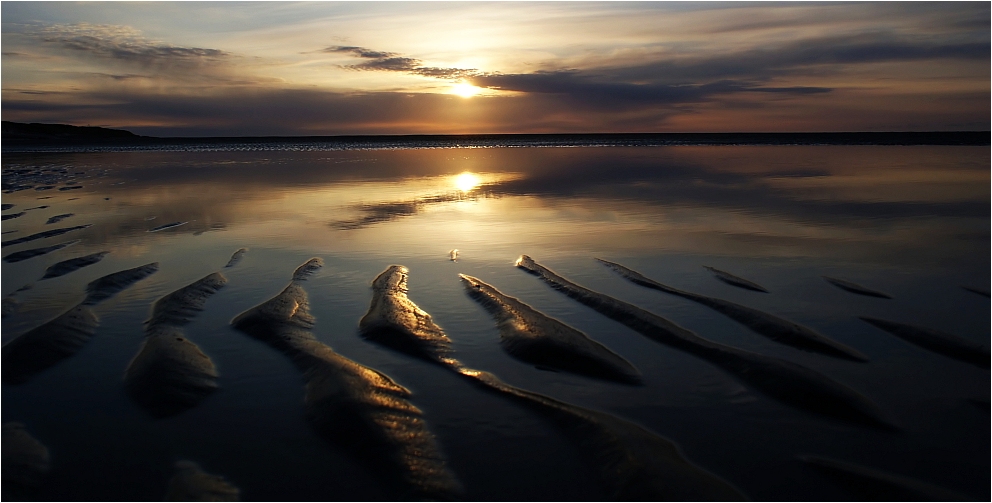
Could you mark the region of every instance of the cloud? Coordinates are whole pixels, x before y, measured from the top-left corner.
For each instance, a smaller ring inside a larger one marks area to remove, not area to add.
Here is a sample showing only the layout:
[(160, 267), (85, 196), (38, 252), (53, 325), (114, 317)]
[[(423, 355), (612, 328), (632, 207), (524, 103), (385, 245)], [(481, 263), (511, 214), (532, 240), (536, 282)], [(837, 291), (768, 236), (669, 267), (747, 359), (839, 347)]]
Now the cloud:
[(908, 61), (951, 58), (966, 59), (988, 59), (990, 54), (989, 43), (936, 41), (921, 37), (905, 38), (894, 37), (883, 34), (863, 34), (856, 36), (823, 38), (804, 40), (785, 45), (775, 53), (784, 63), (794, 65), (867, 63), (887, 61)]
[[(157, 86), (119, 84), (110, 88), (62, 92), (53, 96), (22, 95), (5, 88), (1, 107), (6, 121), (105, 125), (151, 136), (348, 135), (377, 134), (560, 133), (699, 131), (784, 131), (793, 131), (948, 130), (948, 124), (988, 120), (987, 90), (944, 95), (908, 94), (888, 98), (864, 92), (842, 91), (816, 95), (790, 94), (786, 100), (767, 100), (762, 92), (715, 93), (718, 88), (707, 88), (692, 97), (699, 102), (663, 103), (631, 100), (623, 101), (597, 95), (534, 93), (466, 99), (455, 96), (429, 93), (404, 94), (392, 92), (351, 93), (314, 89), (284, 89), (249, 86), (181, 93)], [(755, 103), (757, 108), (736, 110), (730, 106), (742, 101)], [(974, 105), (986, 99), (984, 108)], [(917, 104), (907, 111), (906, 103)]]
[(222, 50), (206, 48), (177, 46), (144, 38), (140, 31), (127, 26), (113, 25), (95, 25), (84, 23), (77, 24), (59, 24), (44, 26), (33, 34), (46, 43), (55, 44), (62, 48), (82, 53), (91, 57), (108, 59), (145, 66), (198, 66), (217, 63), (231, 58), (232, 54)]
[(820, 94), (830, 92), (830, 88), (801, 86), (781, 87), (762, 87), (749, 82), (725, 80), (702, 84), (680, 85), (654, 84), (636, 84), (624, 82), (598, 81), (594, 75), (588, 75), (576, 70), (551, 72), (538, 72), (527, 74), (499, 74), (477, 75), (467, 79), (472, 85), (494, 89), (520, 92), (568, 95), (589, 105), (598, 104), (639, 103), (670, 104), (699, 102), (713, 95), (749, 92), (800, 94)]
[(98, 77), (108, 78), (117, 81), (125, 81), (135, 79), (147, 79), (148, 77), (143, 75), (133, 74), (109, 74), (96, 72), (92, 72), (91, 75)]
[(48, 95), (57, 94), (49, 91), (26, 90), (19, 90), (21, 91), (16, 91), (21, 94), (32, 95)]
[(352, 65), (346, 66), (346, 68), (360, 70), (375, 70), (405, 72), (412, 72), (420, 65), (420, 61), (412, 58), (400, 57), (391, 57), (387, 58), (381, 58), (356, 65)]
[[(218, 91), (228, 87), (251, 86), (270, 86), (284, 84), (285, 80), (277, 76), (267, 76), (257, 70), (272, 63), (256, 58), (248, 58), (220, 49), (178, 45), (146, 38), (139, 30), (123, 25), (97, 25), (80, 23), (74, 24), (30, 25), (11, 35), (18, 42), (38, 52), (28, 56), (36, 68), (44, 68), (42, 80), (49, 87), (70, 87), (77, 90), (83, 87), (108, 89), (113, 86), (115, 92), (128, 94), (132, 87), (153, 86), (185, 94)], [(60, 64), (43, 66), (40, 59), (56, 59)]]
[(330, 53), (350, 53), (358, 57), (364, 58), (381, 59), (396, 56), (396, 53), (377, 51), (355, 46), (331, 46), (322, 50), (321, 52)]
[[(988, 35), (865, 33), (840, 34), (746, 44), (668, 47), (661, 43), (611, 51), (593, 49), (580, 58), (552, 61), (533, 67), (545, 70), (504, 72), (430, 65), (413, 55), (354, 45), (331, 45), (316, 51), (342, 59), (340, 68), (382, 75), (346, 75), (351, 82), (381, 81), (380, 89), (388, 89), (390, 74), (414, 75), (436, 80), (401, 92), (357, 92), (329, 87), (334, 69), (271, 58), (261, 63), (218, 49), (181, 46), (149, 39), (133, 28), (118, 25), (62, 24), (34, 27), (24, 32), (31, 42), (15, 49), (57, 54), (67, 64), (42, 70), (61, 81), (45, 86), (11, 80), (4, 92), (3, 110), (14, 120), (109, 124), (153, 135), (352, 134), (652, 131), (857, 130), (946, 129), (948, 124), (981, 124), (988, 116), (987, 92), (954, 82), (956, 87), (939, 88), (948, 71), (929, 66), (930, 60), (953, 61), (955, 72), (965, 73), (988, 66)], [(468, 100), (436, 93), (457, 79), (498, 92)], [(824, 75), (845, 72), (854, 65), (861, 65), (855, 73), (893, 77), (871, 89), (856, 86), (868, 80), (823, 79)], [(905, 82), (920, 82), (899, 73), (926, 75), (933, 88), (897, 88)], [(66, 91), (55, 97), (18, 95), (12, 88)], [(895, 71), (873, 68), (879, 62), (909, 62)], [(319, 73), (320, 83), (292, 79), (291, 72), (308, 76)]]
[(440, 134), (538, 132), (572, 131), (583, 132), (618, 130), (654, 130), (657, 122), (667, 111), (636, 109), (636, 117), (629, 117), (619, 110), (592, 110), (580, 118), (574, 104), (566, 103), (554, 96), (532, 95), (465, 100), (456, 96), (430, 93), (404, 94), (390, 92), (350, 93), (313, 89), (284, 89), (240, 87), (207, 92), (173, 92), (155, 87), (136, 86), (129, 88), (104, 89), (64, 93), (58, 100), (34, 101), (4, 92), (2, 104), (5, 119), (19, 122), (100, 123), (128, 129), (138, 134), (176, 136), (377, 134)]
[[(926, 72), (928, 61), (958, 59), (958, 67), (988, 74), (989, 45), (934, 37), (898, 37), (880, 34), (812, 38), (778, 45), (770, 45), (730, 54), (721, 51), (711, 54), (697, 52), (690, 56), (642, 53), (636, 60), (617, 63), (606, 61), (586, 61), (584, 68), (514, 74), (491, 73), (467, 76), (466, 80), (476, 86), (521, 93), (545, 95), (579, 111), (617, 111), (610, 125), (629, 132), (649, 114), (659, 118), (654, 129), (672, 123), (662, 117), (662, 109), (681, 118), (677, 121), (684, 130), (712, 130), (728, 122), (753, 121), (763, 108), (770, 110), (780, 107), (773, 100), (786, 100), (808, 109), (810, 117), (819, 116), (821, 130), (886, 128), (884, 121), (865, 118), (858, 126), (838, 124), (838, 113), (850, 114), (854, 100), (864, 101), (872, 91), (867, 91), (859, 98), (854, 98), (850, 89), (831, 85), (796, 85), (808, 82), (845, 82), (834, 79), (823, 79), (824, 75), (872, 70), (867, 65), (887, 62), (914, 63), (912, 71)], [(877, 101), (863, 104), (873, 109), (888, 109), (884, 115), (891, 117), (921, 114), (934, 118), (945, 113), (923, 104), (900, 110)], [(780, 129), (810, 130), (808, 120), (796, 117), (786, 123), (784, 118), (793, 114), (782, 110)], [(942, 94), (944, 103), (960, 99), (949, 97), (962, 92), (927, 91), (929, 101)], [(625, 122), (619, 113), (632, 114), (641, 106), (646, 112)], [(929, 129), (935, 126), (913, 124), (912, 129)], [(953, 114), (961, 113), (961, 107), (955, 104)], [(723, 119), (705, 120), (709, 116), (723, 116)], [(730, 113), (745, 108), (751, 109), (745, 113)], [(973, 125), (957, 129), (982, 129)], [(855, 70), (855, 65), (863, 65), (866, 70)], [(775, 99), (759, 99), (763, 95)]]
[(326, 53), (345, 53), (361, 58), (371, 60), (362, 63), (342, 66), (344, 68), (354, 70), (404, 72), (405, 73), (447, 80), (455, 80), (477, 74), (479, 70), (469, 69), (434, 67), (426, 67), (421, 60), (403, 56), (397, 53), (374, 50), (362, 47), (352, 46), (331, 46), (319, 51)]
[(684, 57), (659, 57), (651, 62), (611, 68), (607, 61), (599, 71), (609, 72), (617, 78), (627, 80), (648, 80), (658, 82), (690, 82), (700, 79), (747, 78), (752, 79), (769, 79), (776, 76), (808, 74), (812, 66), (831, 66), (839, 72), (853, 65), (889, 62), (911, 62), (941, 59), (971, 60), (975, 62), (988, 61), (990, 57), (990, 46), (988, 40), (981, 42), (963, 42), (945, 37), (901, 36), (884, 33), (862, 33), (852, 35), (811, 38), (739, 51)]
[(424, 66), (421, 60), (397, 53), (354, 46), (331, 46), (322, 52), (345, 53), (367, 60), (344, 68), (358, 70), (399, 72), (447, 80), (466, 80), (477, 86), (500, 90), (533, 93), (550, 93), (594, 98), (606, 102), (646, 102), (667, 103), (692, 102), (717, 93), (751, 92), (785, 94), (822, 94), (832, 91), (828, 86), (764, 86), (760, 84), (777, 78), (823, 72), (842, 72), (856, 65), (890, 62), (913, 62), (931, 60), (963, 60), (986, 64), (990, 57), (989, 41), (960, 40), (960, 34), (903, 35), (886, 32), (855, 32), (850, 34), (812, 37), (780, 43), (772, 43), (737, 51), (696, 52), (688, 57), (677, 51), (658, 51), (638, 54), (637, 59), (629, 60), (597, 56), (585, 62), (580, 69), (561, 69), (528, 73), (508, 74), (467, 69)]
[(437, 78), (447, 80), (458, 80), (477, 75), (478, 71), (474, 69), (467, 69), (436, 67), (424, 67), (420, 66), (412, 70), (410, 73), (427, 77)]
[(641, 84), (618, 81), (607, 72), (589, 73), (577, 70), (541, 71), (523, 74), (482, 73), (475, 69), (465, 69), (423, 66), (422, 61), (392, 52), (375, 50), (357, 46), (331, 46), (320, 51), (327, 53), (344, 53), (368, 60), (358, 64), (343, 66), (355, 70), (399, 72), (448, 80), (462, 79), (478, 87), (507, 91), (563, 95), (580, 101), (583, 108), (595, 108), (623, 103), (673, 104), (697, 102), (713, 95), (743, 92), (757, 92), (791, 94), (820, 94), (830, 92), (830, 88), (797, 86), (783, 87), (763, 87), (750, 83), (727, 80), (691, 85)]

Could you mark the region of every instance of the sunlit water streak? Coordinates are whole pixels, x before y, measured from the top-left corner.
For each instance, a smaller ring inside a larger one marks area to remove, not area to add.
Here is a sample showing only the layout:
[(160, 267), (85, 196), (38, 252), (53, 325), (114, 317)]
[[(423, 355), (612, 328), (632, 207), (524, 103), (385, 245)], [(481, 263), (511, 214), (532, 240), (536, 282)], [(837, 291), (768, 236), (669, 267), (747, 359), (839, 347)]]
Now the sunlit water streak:
[[(2, 267), (2, 295), (17, 301), (14, 312), (2, 320), (4, 343), (76, 305), (90, 280), (155, 261), (160, 271), (95, 307), (101, 326), (79, 353), (18, 386), (3, 384), (3, 422), (18, 421), (52, 452), (52, 470), (34, 496), (43, 499), (163, 499), (176, 460), (189, 459), (241, 489), (242, 499), (384, 499), (374, 477), (315, 435), (304, 419), (300, 374), (282, 355), (230, 328), (230, 319), (280, 292), (294, 268), (313, 256), (326, 263), (307, 283), (314, 336), (343, 356), (384, 373), (408, 389), (470, 499), (597, 499), (594, 477), (565, 437), (527, 411), (479, 392), (448, 373), (361, 339), (357, 324), (370, 305), (370, 281), (392, 263), (411, 270), (409, 297), (444, 329), (464, 365), (494, 373), (509, 384), (638, 423), (678, 444), (689, 460), (732, 483), (753, 499), (858, 499), (795, 457), (809, 453), (915, 478), (984, 500), (989, 494), (989, 371), (913, 346), (856, 318), (861, 315), (941, 330), (989, 346), (990, 300), (960, 286), (988, 291), (990, 274), (989, 159), (988, 147), (717, 147), (325, 149), (310, 144), (286, 148), (231, 145), (191, 150), (4, 154), (3, 188), (32, 187), (3, 194), (5, 214), (48, 205), (2, 223), (5, 242), (61, 226), (93, 225), (70, 234), (4, 247), (3, 255), (80, 238), (78, 244)], [(651, 341), (548, 288), (512, 265), (524, 253), (579, 284), (647, 309), (715, 342), (799, 363), (863, 393), (901, 426), (901, 433), (879, 432), (803, 413), (748, 390), (716, 367)], [(153, 419), (124, 393), (123, 371), (140, 346), (153, 301), (219, 269), (229, 282), (183, 330), (217, 366), (219, 389), (196, 407), (169, 419)], [(644, 387), (631, 387), (535, 368), (503, 353), (492, 317), (466, 294), (457, 274), (473, 276), (582, 332), (626, 359), (643, 373)], [(868, 356), (867, 364), (840, 360), (780, 345), (699, 304), (632, 285), (597, 263), (594, 256), (618, 262), (666, 285), (758, 309), (806, 326)], [(39, 281), (52, 263), (108, 250), (103, 260), (58, 277)], [(821, 276), (844, 279), (894, 296), (891, 300), (854, 295), (825, 282)], [(712, 277), (705, 264), (767, 287), (768, 294), (736, 288)], [(44, 180), (24, 182), (14, 170), (47, 169)], [(223, 268), (239, 248), (249, 249), (234, 267)], [(75, 214), (60, 225), (46, 225), (49, 216)], [(35, 191), (43, 183), (82, 189)], [(186, 225), (147, 232), (172, 221)]]

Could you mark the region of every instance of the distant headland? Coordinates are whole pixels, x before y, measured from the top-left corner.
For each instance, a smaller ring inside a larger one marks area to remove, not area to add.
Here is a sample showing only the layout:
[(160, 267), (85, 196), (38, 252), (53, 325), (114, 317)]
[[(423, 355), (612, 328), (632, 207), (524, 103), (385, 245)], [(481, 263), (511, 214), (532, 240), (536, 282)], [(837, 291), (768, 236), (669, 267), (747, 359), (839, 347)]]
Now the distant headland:
[(112, 141), (110, 142), (131, 141), (146, 138), (125, 130), (86, 126), (77, 126), (62, 124), (20, 123), (8, 121), (2, 121), (2, 140), (4, 144), (54, 144), (64, 142), (71, 143)]
[(141, 136), (125, 130), (100, 127), (2, 121), (3, 150), (7, 151), (61, 149), (77, 147), (116, 147), (159, 149), (171, 146), (205, 146), (229, 144), (268, 144), (291, 143), (326, 144), (330, 147), (351, 148), (487, 147), (510, 146), (658, 146), (675, 145), (961, 145), (990, 146), (990, 133), (986, 131), (876, 132), (806, 132), (784, 133), (780, 132), (684, 133), (606, 133), (421, 135), (365, 135), (297, 136), (205, 137), (163, 137)]

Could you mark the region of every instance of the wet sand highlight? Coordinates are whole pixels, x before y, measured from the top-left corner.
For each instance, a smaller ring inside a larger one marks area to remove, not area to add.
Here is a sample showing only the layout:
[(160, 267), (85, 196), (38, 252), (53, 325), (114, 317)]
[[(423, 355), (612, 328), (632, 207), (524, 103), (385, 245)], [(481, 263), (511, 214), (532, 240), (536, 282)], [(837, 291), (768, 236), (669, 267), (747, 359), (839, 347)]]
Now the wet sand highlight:
[(74, 216), (74, 213), (67, 213), (63, 214), (57, 215), (51, 217), (46, 221), (46, 225), (51, 224), (57, 223), (67, 218)]
[(0, 243), (0, 247), (4, 247), (23, 243), (39, 239), (49, 238), (77, 230), (84, 229), (89, 227), (93, 224), (86, 224), (84, 225), (50, 230), (41, 232), (20, 238)]
[(175, 463), (175, 473), (169, 482), (165, 501), (239, 501), (240, 490), (231, 484), (223, 477), (206, 472), (196, 463), (186, 460)]
[(217, 371), (211, 359), (201, 351), (199, 347), (186, 337), (181, 327), (189, 323), (203, 308), (208, 298), (218, 292), (228, 282), (223, 276), (215, 272), (189, 285), (162, 297), (153, 304), (151, 317), (146, 321), (145, 338), (139, 351), (128, 365), (124, 375), (125, 388), (132, 399), (155, 417), (165, 417), (175, 415), (195, 406), (217, 389)]
[(42, 280), (58, 277), (65, 275), (87, 266), (95, 264), (101, 261), (110, 251), (103, 251), (88, 255), (65, 260), (52, 265), (47, 268)]
[(470, 276), (459, 275), (469, 295), (486, 309), (494, 318), (499, 329), (501, 346), (512, 356), (531, 364), (570, 372), (590, 377), (635, 385), (642, 384), (641, 374), (632, 364), (603, 345), (591, 339), (585, 334), (557, 320), (549, 317), (514, 298), (500, 292), (492, 286)]
[(841, 279), (824, 276), (821, 277), (825, 280), (841, 289), (855, 294), (872, 297), (887, 299), (893, 299), (890, 295), (863, 286), (856, 283)]
[(302, 265), (294, 272), (292, 281), (279, 295), (237, 316), (231, 323), (233, 327), (286, 354), (304, 375), (306, 418), (318, 435), (359, 462), (384, 484), (393, 497), (404, 499), (454, 499), (461, 493), (460, 485), (445, 465), (439, 449), (419, 410), (407, 400), (411, 393), (384, 374), (341, 356), (315, 338), (311, 332), (314, 322), (302, 282), (323, 265), (318, 257)]
[(359, 322), (360, 333), (366, 339), (401, 352), (443, 363), (448, 362), (447, 356), (450, 351), (451, 341), (433, 321), (430, 315), (422, 310), (407, 298), (407, 283), (408, 271), (404, 266), (393, 265), (377, 276), (372, 283), (373, 295), (369, 309)]
[(616, 272), (622, 277), (638, 285), (688, 299), (711, 308), (749, 328), (753, 331), (771, 340), (803, 350), (854, 361), (863, 362), (868, 361), (868, 357), (856, 350), (822, 335), (809, 328), (765, 312), (720, 299), (684, 291), (654, 281), (622, 265), (601, 259), (595, 259)]
[(150, 229), (146, 232), (157, 232), (168, 229), (181, 226), (186, 224), (189, 222), (180, 222), (176, 221), (178, 222), (173, 222), (166, 224), (161, 225)]
[(81, 240), (73, 240), (50, 246), (26, 250), (9, 254), (3, 257), (3, 261), (10, 263), (14, 263), (50, 253), (75, 244), (79, 243)]
[[(500, 345), (512, 356), (527, 363), (595, 378), (631, 384), (641, 384), (640, 374), (629, 362), (580, 332), (549, 317), (473, 278), (461, 275), (462, 280), (471, 283), (475, 288), (468, 291), (495, 316), (500, 332)], [(430, 315), (418, 308), (406, 297), (408, 270), (402, 266), (390, 266), (372, 282), (373, 298), (369, 309), (358, 325), (364, 337), (387, 346), (415, 342), (415, 347), (395, 349), (406, 352), (425, 352), (430, 355), (438, 355), (448, 351), (450, 341), (431, 320)], [(393, 333), (399, 326), (409, 326), (416, 337), (395, 337)]]
[(768, 290), (757, 284), (745, 279), (724, 271), (708, 266), (702, 266), (706, 269), (713, 273), (716, 278), (721, 281), (730, 285), (745, 289), (764, 293), (768, 293)]
[(22, 334), (4, 345), (2, 349), (2, 381), (9, 384), (22, 384), (34, 375), (76, 354), (95, 334), (99, 324), (99, 319), (91, 308), (100, 302), (109, 298), (138, 281), (157, 271), (159, 264), (154, 263), (107, 275), (88, 284), (86, 298), (80, 303), (52, 320)]
[(859, 393), (821, 374), (799, 364), (742, 350), (710, 341), (666, 319), (632, 305), (574, 284), (535, 262), (524, 254), (516, 263), (517, 267), (537, 276), (554, 289), (655, 341), (693, 355), (725, 370), (753, 389), (790, 406), (824, 416), (883, 429), (895, 429), (894, 425), (887, 419), (875, 404)]
[[(450, 340), (430, 316), (408, 298), (406, 284), (408, 272), (404, 266), (391, 266), (373, 281), (373, 293), (380, 301), (374, 300), (363, 320), (365, 327), (374, 327), (378, 334), (372, 341), (398, 351), (441, 366), (458, 374), (483, 390), (500, 396), (531, 410), (550, 422), (585, 452), (599, 472), (604, 499), (619, 500), (638, 500), (733, 501), (746, 499), (739, 491), (727, 482), (686, 460), (675, 444), (638, 426), (608, 414), (576, 406), (506, 384), (490, 373), (467, 368), (450, 356)], [(387, 288), (402, 285), (402, 288)]]
[(241, 248), (235, 252), (234, 252), (225, 267), (226, 268), (234, 267), (236, 265), (243, 259), (243, 256), (248, 252), (247, 248)]
[(102, 277), (89, 283), (86, 289), (86, 298), (82, 303), (90, 306), (95, 305), (115, 295), (138, 281), (139, 281), (158, 271), (158, 263), (155, 262), (141, 266), (113, 273)]

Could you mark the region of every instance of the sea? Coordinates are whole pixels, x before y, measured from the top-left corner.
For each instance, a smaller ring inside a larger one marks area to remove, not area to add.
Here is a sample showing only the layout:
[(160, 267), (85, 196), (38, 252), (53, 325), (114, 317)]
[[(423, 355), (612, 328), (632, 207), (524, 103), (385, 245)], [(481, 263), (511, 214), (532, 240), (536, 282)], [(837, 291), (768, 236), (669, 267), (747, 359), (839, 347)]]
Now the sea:
[[(4, 500), (161, 501), (184, 483), (178, 467), (194, 465), (230, 498), (276, 501), (373, 501), (411, 498), (402, 464), (363, 440), (347, 421), (317, 420), (307, 394), (313, 379), (285, 349), (237, 328), (231, 321), (295, 285), (305, 291), (309, 322), (299, 327), (336, 354), (397, 383), (457, 488), (440, 498), (491, 501), (574, 501), (626, 499), (639, 474), (662, 474), (672, 459), (733, 488), (743, 498), (770, 501), (852, 501), (933, 497), (990, 499), (990, 148), (986, 145), (714, 144), (588, 141), (503, 141), (497, 138), (463, 144), (456, 141), (323, 143), (298, 141), (214, 142), (3, 150), (2, 292)], [(592, 426), (578, 427), (474, 384), (429, 359), (376, 342), (358, 326), (374, 301), (373, 280), (393, 265), (406, 267), (406, 295), (450, 340), (448, 355), (519, 390), (545, 397)], [(170, 326), (212, 363), (214, 388), (163, 415), (127, 379), (156, 328), (153, 304), (215, 272), (227, 280)], [(462, 275), (470, 276), (590, 339), (637, 368), (640, 383), (622, 382), (513, 354), (507, 330), (534, 328), (481, 302)], [(822, 401), (810, 381), (858, 399), (874, 419), (851, 419)], [(777, 334), (795, 325), (858, 357), (844, 357)], [(567, 281), (566, 287), (518, 266), (523, 255)], [(647, 493), (646, 499), (687, 499), (677, 476), (671, 486)], [(567, 285), (617, 300), (612, 315)], [(84, 308), (93, 315), (88, 330), (77, 330), (65, 313)], [(672, 445), (671, 453), (618, 434), (616, 428)], [(295, 269), (315, 257), (324, 264), (304, 280), (293, 280)], [(777, 365), (814, 377), (794, 382), (789, 373), (755, 374)], [(358, 414), (369, 431), (384, 427), (382, 417)], [(132, 279), (98, 279), (150, 264)], [(602, 261), (621, 265), (646, 279), (637, 283)], [(661, 321), (638, 329), (637, 308)], [(662, 323), (681, 343), (656, 335)], [(739, 355), (736, 368), (718, 355)], [(379, 443), (403, 444), (403, 435)]]

